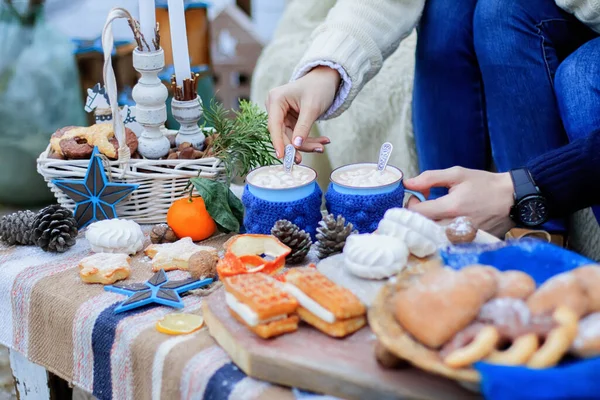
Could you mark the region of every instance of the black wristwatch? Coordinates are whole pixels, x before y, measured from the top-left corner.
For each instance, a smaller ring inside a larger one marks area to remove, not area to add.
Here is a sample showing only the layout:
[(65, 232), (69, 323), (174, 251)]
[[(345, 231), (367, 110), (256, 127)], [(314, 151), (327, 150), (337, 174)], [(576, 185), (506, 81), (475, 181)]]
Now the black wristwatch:
[(548, 209), (546, 200), (535, 183), (530, 173), (527, 169), (522, 168), (509, 171), (514, 185), (514, 204), (511, 208), (510, 213), (510, 217), (517, 225), (521, 225), (527, 227), (537, 227), (548, 221)]

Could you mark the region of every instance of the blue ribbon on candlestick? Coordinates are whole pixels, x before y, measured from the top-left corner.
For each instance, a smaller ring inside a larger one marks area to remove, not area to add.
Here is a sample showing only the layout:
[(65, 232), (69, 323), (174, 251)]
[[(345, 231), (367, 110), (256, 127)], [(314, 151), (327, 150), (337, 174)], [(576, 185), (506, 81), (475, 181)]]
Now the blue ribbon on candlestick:
[[(82, 54), (94, 52), (103, 53), (102, 41), (101, 37), (94, 39), (72, 39), (72, 42), (76, 45), (75, 54)], [(112, 55), (116, 55), (116, 48), (120, 46), (126, 45), (132, 43), (129, 41), (114, 41), (114, 46), (112, 51)]]
[[(192, 1), (184, 1), (184, 10), (192, 9), (207, 8), (211, 5), (207, 2), (201, 1), (196, 1), (190, 0)], [(159, 0), (155, 3), (157, 8), (167, 9), (168, 7), (167, 0)]]

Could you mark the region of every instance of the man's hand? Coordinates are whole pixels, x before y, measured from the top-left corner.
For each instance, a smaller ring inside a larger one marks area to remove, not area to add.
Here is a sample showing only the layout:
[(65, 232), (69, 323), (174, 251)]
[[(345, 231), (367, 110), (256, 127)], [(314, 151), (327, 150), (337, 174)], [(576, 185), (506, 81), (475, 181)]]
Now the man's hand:
[(484, 171), (467, 169), (460, 167), (455, 167), (445, 170), (435, 170), (427, 171), (414, 178), (405, 180), (404, 184), (407, 189), (422, 192), (427, 198), (432, 187), (445, 187), (449, 189), (449, 194), (434, 200), (419, 202), (414, 196), (409, 200), (408, 208), (436, 221), (445, 223), (458, 216), (466, 216), (471, 218), (477, 225), (481, 229), (497, 236), (501, 237), (515, 225), (509, 217), (510, 209), (514, 202), (513, 196), (514, 190), (512, 180), (509, 173), (492, 173)]

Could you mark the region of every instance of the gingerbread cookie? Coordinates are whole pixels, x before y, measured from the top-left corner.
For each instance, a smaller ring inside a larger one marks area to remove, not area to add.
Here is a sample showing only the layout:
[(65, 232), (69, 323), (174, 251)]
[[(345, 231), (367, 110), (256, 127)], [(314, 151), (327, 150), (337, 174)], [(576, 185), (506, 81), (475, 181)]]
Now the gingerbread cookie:
[(575, 269), (571, 272), (576, 278), (580, 285), (586, 293), (588, 301), (588, 312), (592, 313), (600, 311), (600, 265), (587, 265)]
[(473, 241), (477, 234), (478, 229), (470, 218), (462, 216), (454, 219), (445, 229), (445, 233), (449, 241), (453, 244), (469, 243)]
[(552, 312), (560, 305), (570, 308), (579, 318), (587, 313), (589, 303), (587, 293), (580, 284), (576, 276), (570, 272), (566, 272), (555, 276), (546, 281), (538, 290), (529, 297), (527, 303), (533, 314), (540, 314), (546, 312)]
[[(117, 158), (118, 143), (115, 138), (113, 124), (104, 123), (93, 125), (89, 127), (66, 127), (59, 130), (52, 135), (50, 142), (52, 150), (60, 155), (64, 155), (68, 159), (76, 159), (89, 158), (95, 145), (101, 153), (109, 158), (113, 159)], [(137, 150), (137, 138), (131, 129), (126, 128), (125, 132), (127, 145), (129, 147), (132, 154)]]
[[(130, 151), (130, 154), (133, 155), (136, 151), (138, 147), (138, 141), (137, 137), (133, 131), (129, 128), (125, 128), (126, 144)], [(114, 159), (117, 159), (119, 155), (118, 151), (119, 147), (118, 141), (116, 137), (113, 137), (109, 139), (110, 144), (113, 146), (115, 153)], [(114, 157), (107, 156), (106, 156), (110, 158)]]
[(578, 333), (571, 347), (571, 352), (579, 357), (586, 358), (600, 355), (600, 312), (596, 312), (585, 317), (579, 322)]
[(501, 298), (506, 297), (521, 299), (526, 299), (536, 291), (536, 284), (531, 276), (523, 272), (515, 270), (508, 270), (500, 273), (498, 277), (498, 289), (495, 297)]
[(187, 237), (173, 243), (155, 244), (150, 245), (144, 250), (146, 255), (152, 259), (153, 271), (158, 271), (163, 268), (166, 271), (174, 270), (178, 269), (183, 270), (189, 270), (189, 259), (196, 253), (203, 250), (215, 253), (218, 251), (213, 247), (207, 246), (201, 246), (194, 244), (191, 238)]
[[(492, 285), (482, 284), (467, 273), (458, 272), (446, 267), (429, 271), (419, 278), (410, 287), (400, 290), (393, 296), (392, 303), (396, 319), (403, 327), (409, 333), (422, 343), (431, 348), (438, 348), (471, 323), (478, 314), (482, 305), (494, 295), (496, 288)], [(486, 278), (477, 277), (476, 278), (485, 282)]]
[(83, 282), (90, 283), (111, 284), (129, 277), (130, 273), (129, 263), (130, 257), (125, 254), (103, 253), (97, 253), (81, 260), (79, 264), (79, 273)]

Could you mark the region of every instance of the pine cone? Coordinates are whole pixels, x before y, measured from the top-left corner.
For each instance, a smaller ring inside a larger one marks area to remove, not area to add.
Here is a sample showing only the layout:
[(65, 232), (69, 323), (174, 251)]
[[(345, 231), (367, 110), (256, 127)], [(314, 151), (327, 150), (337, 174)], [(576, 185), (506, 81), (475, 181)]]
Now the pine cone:
[(332, 213), (323, 217), (322, 221), (320, 221), (316, 236), (317, 240), (316, 245), (317, 255), (320, 260), (336, 254), (341, 253), (345, 245), (345, 242), (348, 236), (352, 234), (359, 233), (354, 228), (352, 223), (346, 224), (345, 218), (338, 214), (337, 220)]
[(291, 253), (286, 257), (286, 261), (292, 264), (298, 263), (304, 260), (312, 245), (312, 240), (309, 234), (299, 228), (298, 226), (287, 220), (278, 220), (271, 230), (271, 234), (279, 239), (284, 244), (292, 249)]
[(8, 245), (29, 245), (33, 244), (31, 236), (32, 224), (35, 218), (36, 214), (28, 210), (26, 211), (19, 211), (15, 213), (4, 216), (0, 221), (0, 239)]
[(77, 223), (71, 211), (59, 205), (51, 205), (41, 210), (37, 215), (32, 226), (32, 234), (34, 243), (45, 251), (56, 252), (64, 252), (76, 243), (76, 239), (78, 232)]
[(166, 224), (158, 224), (153, 227), (150, 236), (151, 242), (154, 244), (171, 243), (177, 241), (178, 239), (173, 230)]

